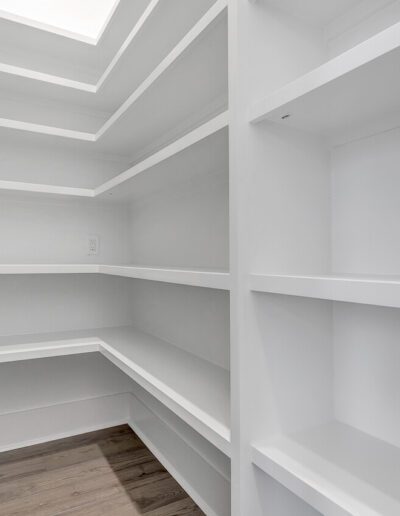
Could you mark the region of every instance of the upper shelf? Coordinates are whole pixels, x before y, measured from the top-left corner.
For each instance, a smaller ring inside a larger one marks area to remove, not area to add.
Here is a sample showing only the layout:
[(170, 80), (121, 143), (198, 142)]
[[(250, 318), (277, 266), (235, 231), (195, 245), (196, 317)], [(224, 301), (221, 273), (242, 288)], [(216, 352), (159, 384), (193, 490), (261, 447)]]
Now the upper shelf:
[(250, 287), (252, 291), (330, 300), (400, 308), (400, 276), (378, 275), (314, 275), (291, 275), (251, 274), (250, 279)]
[(0, 62), (19, 68), (62, 78), (73, 81), (92, 84), (103, 72), (121, 47), (131, 31), (132, 26), (136, 24), (151, 1), (147, 0), (120, 0), (98, 43), (94, 45), (81, 41), (4, 18), (0, 18)]
[[(21, 132), (30, 135), (33, 144), (47, 142), (50, 146), (54, 140), (64, 140), (65, 146), (69, 149), (117, 155), (136, 161), (158, 149), (212, 116), (226, 109), (227, 103), (227, 29), (226, 18), (223, 14), (226, 7), (226, 0), (218, 0), (161, 61), (137, 86), (131, 94), (108, 116), (102, 122), (97, 130), (93, 130), (93, 119), (82, 114), (73, 122), (70, 115), (54, 106), (47, 110), (32, 111), (32, 107), (16, 102), (10, 107), (8, 102), (3, 102), (3, 108), (0, 112), (7, 113), (10, 109), (15, 111), (17, 118), (0, 117), (0, 127), (3, 134)], [(79, 118), (79, 127), (75, 126)], [(18, 134), (13, 136), (18, 140)]]
[[(29, 173), (35, 172), (35, 176), (41, 175), (46, 178), (53, 176), (53, 159), (48, 161), (48, 153), (39, 152), (39, 156), (46, 161), (26, 160), (27, 148), (19, 156), (22, 160), (21, 168), (22, 180), (16, 181), (0, 180), (0, 192), (17, 192), (34, 193), (49, 196), (79, 197), (94, 198), (106, 198), (116, 200), (133, 199), (149, 193), (156, 188), (169, 185), (200, 173), (228, 171), (228, 112), (224, 112), (183, 136), (142, 161), (105, 181), (94, 188), (86, 188), (40, 183), (30, 183), (23, 181), (26, 172), (26, 163), (31, 163)], [(78, 156), (74, 156), (73, 166), (77, 173), (77, 179), (81, 180), (88, 171), (91, 164), (94, 173), (98, 173), (100, 165), (106, 165), (106, 173), (110, 165), (103, 160), (92, 162), (82, 162), (82, 170), (77, 169)], [(6, 170), (14, 176), (18, 174), (20, 167), (15, 168), (15, 160), (12, 160)], [(73, 180), (67, 162), (66, 169), (68, 180)], [(122, 163), (116, 165), (111, 163), (112, 168), (122, 168)], [(32, 171), (32, 163), (36, 164), (37, 170)]]
[[(86, 83), (5, 63), (0, 63), (1, 116), (23, 121), (42, 121), (42, 123), (72, 129), (96, 132), (163, 60), (202, 17), (212, 5), (213, 0), (186, 2), (179, 0), (171, 0), (167, 3), (159, 0), (152, 0), (138, 19), (134, 22), (130, 32), (102, 73), (95, 82)], [(86, 121), (87, 127), (78, 115), (79, 111), (87, 114), (87, 118), (93, 118), (91, 125)]]
[(334, 142), (341, 139), (341, 133), (371, 122), (385, 115), (389, 115), (399, 108), (400, 71), (397, 65), (400, 55), (400, 22), (390, 27), (274, 92), (259, 101), (250, 109), (249, 120), (254, 123), (265, 120), (308, 131), (332, 138)]
[(277, 480), (322, 514), (332, 516), (360, 515), (365, 516), (397, 516), (400, 512), (400, 500), (398, 486), (400, 481), (398, 464), (400, 459), (399, 449), (346, 425), (336, 422), (332, 422), (317, 428), (313, 428), (292, 436), (278, 438), (271, 443), (253, 445), (253, 462), (263, 471)]
[(93, 352), (100, 352), (141, 386), (149, 392), (199, 433), (227, 455), (230, 455), (229, 405), (230, 387), (229, 371), (222, 368), (157, 338), (128, 327), (90, 330), (78, 332), (64, 332), (49, 334), (0, 337), (0, 362), (6, 362)]

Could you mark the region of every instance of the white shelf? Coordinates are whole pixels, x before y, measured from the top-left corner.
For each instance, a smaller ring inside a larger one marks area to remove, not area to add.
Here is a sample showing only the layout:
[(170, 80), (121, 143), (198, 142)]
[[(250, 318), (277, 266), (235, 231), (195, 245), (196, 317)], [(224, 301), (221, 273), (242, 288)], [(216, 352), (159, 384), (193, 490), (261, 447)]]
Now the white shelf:
[(0, 180), (0, 192), (8, 191), (32, 193), (61, 196), (72, 197), (95, 197), (95, 190), (87, 188), (80, 188), (43, 184)]
[(229, 114), (227, 111), (215, 117), (191, 131), (132, 167), (101, 185), (94, 189), (94, 195), (98, 196), (109, 193), (114, 189), (122, 185), (126, 192), (127, 182), (136, 176), (150, 169), (189, 148), (208, 137), (216, 133), (222, 129), (228, 127), (229, 119)]
[(228, 456), (230, 452), (229, 403), (230, 380), (228, 371), (208, 362), (162, 340), (128, 327), (90, 330), (79, 332), (63, 332), (44, 335), (0, 337), (0, 362), (6, 362), (92, 352), (99, 352), (127, 374), (142, 387), (165, 405), (199, 433)]
[(90, 332), (81, 331), (79, 332), (62, 332), (31, 335), (11, 336), (0, 336), (0, 363), (59, 356), (64, 356), (83, 353), (98, 352), (102, 342), (98, 337), (93, 337), (94, 332)]
[(99, 265), (99, 272), (103, 274), (120, 276), (147, 280), (185, 285), (202, 287), (226, 290), (230, 290), (230, 276), (228, 272), (217, 271), (205, 269), (189, 269), (169, 268), (141, 267), (126, 265)]
[(99, 265), (95, 264), (0, 264), (0, 275), (27, 274), (64, 274), (99, 273)]
[(77, 264), (0, 264), (0, 275), (51, 274), (100, 274), (118, 276), (184, 285), (226, 290), (230, 290), (230, 276), (229, 272), (206, 269), (195, 269), (144, 267), (129, 265)]
[(281, 483), (325, 516), (348, 516), (352, 515), (373, 516), (397, 516), (400, 512), (400, 495), (398, 487), (400, 480), (400, 450), (379, 440), (343, 424), (334, 422), (290, 437), (282, 437), (271, 443), (253, 446), (253, 462), (266, 473)]
[(370, 122), (399, 108), (398, 93), (400, 86), (400, 74), (396, 65), (400, 55), (400, 22), (381, 32), (274, 92), (259, 101), (250, 109), (249, 120), (254, 123), (264, 120), (283, 124), (287, 126), (312, 132), (337, 139), (341, 130), (357, 127), (361, 124)]
[(394, 307), (400, 307), (400, 276), (379, 275), (381, 276), (347, 275), (270, 275), (252, 274), (249, 281), (251, 290), (261, 292), (339, 301), (383, 306)]

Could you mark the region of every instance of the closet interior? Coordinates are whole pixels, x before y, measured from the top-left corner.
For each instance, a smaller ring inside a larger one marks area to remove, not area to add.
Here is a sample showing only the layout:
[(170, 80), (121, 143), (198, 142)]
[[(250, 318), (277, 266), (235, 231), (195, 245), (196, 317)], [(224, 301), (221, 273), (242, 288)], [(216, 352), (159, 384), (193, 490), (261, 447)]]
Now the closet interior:
[(208, 516), (398, 516), (400, 512), (400, 346), (400, 234), (398, 197), (400, 152), (400, 0), (120, 0), (96, 44), (0, 17), (0, 393), (0, 452), (127, 423)]
[(0, 19), (0, 363), (0, 451), (8, 450), (127, 422), (206, 514), (221, 516), (230, 514), (230, 463), (229, 222), (227, 0), (169, 0), (120, 0), (97, 46), (4, 18)]

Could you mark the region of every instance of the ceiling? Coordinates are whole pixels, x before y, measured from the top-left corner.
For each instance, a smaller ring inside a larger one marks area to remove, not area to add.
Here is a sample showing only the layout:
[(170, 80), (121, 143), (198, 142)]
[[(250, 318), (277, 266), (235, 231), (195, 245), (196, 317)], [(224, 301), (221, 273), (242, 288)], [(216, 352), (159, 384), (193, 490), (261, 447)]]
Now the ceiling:
[(75, 39), (96, 45), (117, 6), (120, 0), (0, 0), (0, 17)]

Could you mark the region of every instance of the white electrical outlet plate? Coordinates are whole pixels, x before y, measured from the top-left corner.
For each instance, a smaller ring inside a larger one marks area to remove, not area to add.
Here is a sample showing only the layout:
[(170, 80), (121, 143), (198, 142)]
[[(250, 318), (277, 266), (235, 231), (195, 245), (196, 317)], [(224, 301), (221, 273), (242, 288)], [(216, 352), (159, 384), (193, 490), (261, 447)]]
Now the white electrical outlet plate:
[(98, 235), (91, 235), (89, 236), (88, 237), (88, 255), (90, 256), (94, 256), (99, 254), (99, 244), (100, 240)]

